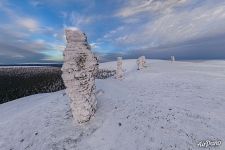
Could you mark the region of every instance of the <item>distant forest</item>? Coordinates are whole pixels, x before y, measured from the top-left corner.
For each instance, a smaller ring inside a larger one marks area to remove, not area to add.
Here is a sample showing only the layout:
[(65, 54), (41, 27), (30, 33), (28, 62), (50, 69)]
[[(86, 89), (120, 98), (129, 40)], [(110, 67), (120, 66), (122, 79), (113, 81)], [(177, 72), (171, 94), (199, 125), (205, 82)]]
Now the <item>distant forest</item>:
[[(22, 67), (16, 66), (18, 67), (4, 67), (0, 68), (0, 104), (17, 99), (23, 97), (40, 93), (46, 93), (53, 92), (65, 89), (65, 88), (61, 75), (62, 74), (61, 67), (41, 67), (43, 66), (37, 67)], [(115, 75), (115, 70), (111, 70), (99, 69), (96, 75), (97, 80), (98, 79), (105, 79)], [(33, 65), (36, 66), (38, 65)]]

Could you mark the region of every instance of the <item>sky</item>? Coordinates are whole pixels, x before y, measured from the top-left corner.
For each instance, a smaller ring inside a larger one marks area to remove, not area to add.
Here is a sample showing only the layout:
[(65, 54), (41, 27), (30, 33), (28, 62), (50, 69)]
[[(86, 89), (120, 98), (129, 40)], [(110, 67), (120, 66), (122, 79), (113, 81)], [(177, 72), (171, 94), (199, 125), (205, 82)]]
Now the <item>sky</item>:
[(64, 34), (64, 30), (69, 27), (75, 27), (86, 33), (93, 52), (99, 57), (100, 61), (108, 61), (115, 60), (119, 55), (126, 59), (135, 58), (144, 55), (148, 58), (161, 59), (169, 59), (172, 54), (179, 60), (204, 59), (225, 59), (225, 0), (0, 0), (0, 64), (30, 63), (61, 63), (63, 59), (62, 53), (65, 48), (66, 42)]

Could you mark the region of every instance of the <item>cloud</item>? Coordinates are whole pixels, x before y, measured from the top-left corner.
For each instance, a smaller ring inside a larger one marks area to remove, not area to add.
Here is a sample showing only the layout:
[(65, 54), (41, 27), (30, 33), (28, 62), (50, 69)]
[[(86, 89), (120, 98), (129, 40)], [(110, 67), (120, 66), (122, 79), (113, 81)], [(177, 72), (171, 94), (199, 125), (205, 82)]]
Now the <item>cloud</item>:
[[(214, 44), (208, 44), (204, 41), (210, 42), (210, 38), (219, 40), (219, 36), (224, 39), (225, 29), (225, 2), (222, 0), (204, 0), (131, 0), (100, 1), (80, 0), (34, 0), (24, 1), (19, 4), (6, 0), (0, 0), (0, 15), (1, 19), (0, 30), (0, 57), (22, 61), (31, 61), (30, 58), (36, 59), (35, 54), (40, 61), (62, 60), (62, 52), (65, 47), (65, 41), (64, 28), (73, 26), (78, 28), (86, 33), (94, 52), (98, 52), (100, 56), (106, 60), (112, 60), (112, 58), (121, 55), (128, 58), (134, 58), (143, 53), (147, 56), (162, 56), (166, 58), (173, 53), (176, 57), (176, 54), (184, 58), (184, 54), (193, 58), (193, 54), (207, 53), (207, 56), (212, 53), (213, 46), (220, 45), (220, 51), (222, 48), (222, 42), (214, 42)], [(200, 47), (196, 42), (204, 43)], [(200, 53), (194, 53), (194, 49)], [(35, 9), (35, 11), (30, 11), (30, 9)], [(204, 47), (206, 45), (209, 47)]]
[(37, 21), (31, 18), (27, 18), (21, 19), (21, 18), (17, 20), (17, 24), (24, 28), (25, 28), (30, 31), (33, 32), (38, 30), (39, 29), (39, 25)]
[(104, 35), (104, 39), (110, 39), (111, 38), (122, 31), (122, 29), (123, 31), (125, 27), (124, 26), (120, 26), (115, 29), (110, 31)]
[(35, 7), (42, 6), (43, 4), (41, 1), (37, 0), (31, 0), (29, 1), (31, 5)]
[(46, 5), (54, 8), (62, 8), (73, 5), (86, 5), (84, 6), (89, 7), (95, 3), (95, 1), (85, 0), (29, 0), (30, 5), (31, 5), (35, 7), (45, 7)]
[(2, 1), (0, 4), (1, 11), (7, 16), (8, 20), (12, 25), (8, 26), (11, 27), (14, 29), (19, 29), (20, 27), (31, 32), (33, 32), (39, 30), (40, 26), (39, 22), (34, 18), (28, 16), (24, 14), (19, 13), (21, 12), (16, 11), (16, 8), (11, 8), (14, 6), (10, 5), (7, 1)]
[(0, 41), (0, 57), (1, 55), (0, 63), (11, 64), (17, 63), (34, 62), (39, 62), (39, 60), (45, 57), (45, 55), (38, 53), (34, 51), (29, 50), (22, 46), (23, 47), (18, 47), (18, 46), (11, 43), (12, 44), (3, 42)]
[[(31, 58), (36, 61), (43, 61), (41, 62), (50, 61), (46, 58), (49, 58), (51, 54), (55, 56), (56, 54), (63, 55), (58, 51), (62, 51), (62, 45), (63, 43), (61, 35), (63, 34), (63, 29), (54, 31), (53, 27), (43, 26), (40, 21), (33, 17), (26, 14), (22, 13), (15, 8), (10, 7), (14, 5), (11, 5), (6, 2), (1, 1), (0, 6), (2, 12), (7, 16), (7, 20), (0, 24), (0, 51), (4, 53), (4, 58), (8, 58), (10, 60), (4, 62), (9, 62), (11, 59), (15, 62), (24, 62), (31, 61), (30, 57)], [(53, 62), (55, 57), (51, 59)], [(59, 61), (58, 57), (56, 61)], [(1, 54), (1, 59), (3, 56)], [(47, 52), (51, 51), (51, 53)]]
[[(100, 58), (104, 61), (113, 60), (118, 56), (122, 56), (125, 58), (137, 58), (138, 56), (145, 55), (150, 58), (159, 58), (168, 59), (171, 55), (175, 55), (180, 59), (219, 59), (224, 58), (225, 54), (224, 46), (225, 41), (223, 40), (225, 36), (225, 2), (223, 1), (217, 0), (213, 2), (209, 0), (203, 1), (192, 1), (188, 0), (184, 1), (163, 1), (151, 1), (151, 4), (154, 3), (162, 4), (162, 6), (154, 5), (145, 5), (148, 1), (129, 1), (129, 3), (121, 8), (117, 12), (115, 16), (122, 22), (115, 28), (109, 31), (97, 40), (98, 42), (105, 43), (103, 47), (100, 46), (97, 51), (102, 53)], [(139, 10), (139, 5), (136, 4), (140, 4), (147, 7)], [(111, 50), (107, 49), (111, 45), (115, 47)], [(124, 53), (119, 53), (121, 51)]]
[(99, 48), (99, 47), (98, 43), (92, 42), (94, 43), (90, 43), (91, 48), (94, 49)]
[(92, 18), (87, 16), (85, 16), (75, 12), (76, 11), (73, 11), (70, 13), (69, 20), (72, 25), (73, 26), (77, 27), (81, 27), (83, 25), (88, 24), (92, 22)]
[(99, 19), (99, 16), (91, 15), (86, 15), (79, 13), (75, 11), (70, 11), (72, 12), (61, 12), (61, 14), (63, 18), (64, 22), (64, 26), (65, 28), (70, 27), (75, 27), (82, 30), (82, 29), (85, 30), (83, 29), (90, 27), (88, 26), (92, 24)]
[[(177, 11), (176, 9), (167, 13), (162, 14), (155, 18), (148, 18), (148, 12), (145, 13), (146, 18), (145, 22), (137, 23), (126, 25), (126, 27), (118, 32), (113, 34), (109, 33), (104, 36), (106, 37), (110, 37), (111, 40), (124, 47), (130, 46), (131, 47), (141, 47), (139, 48), (148, 47), (156, 47), (161, 45), (165, 45), (178, 44), (183, 42), (201, 38), (213, 36), (225, 33), (225, 2), (217, 3), (213, 5), (205, 0), (205, 4), (193, 8), (189, 10), (185, 10), (185, 9)], [(149, 3), (159, 2), (157, 1), (149, 1)], [(132, 14), (127, 14), (126, 17)], [(163, 1), (166, 3), (168, 1)]]
[(147, 57), (149, 59), (163, 59), (167, 60), (171, 58), (169, 57), (173, 55), (175, 56), (177, 60), (197, 60), (202, 59), (200, 60), (215, 59), (224, 59), (225, 53), (224, 45), (225, 41), (225, 34), (223, 35), (211, 38), (206, 38), (195, 41), (184, 43), (181, 45), (174, 45), (169, 47), (147, 48), (141, 48), (129, 50), (121, 52), (107, 53), (97, 53), (100, 59), (100, 62), (115, 61), (117, 57), (121, 57), (121, 56), (125, 59), (135, 59), (143, 55)]
[(127, 5), (127, 2), (124, 8), (123, 6), (116, 14), (116, 16), (123, 17), (131, 17), (137, 15), (141, 13), (152, 12), (166, 12), (171, 11), (171, 7), (172, 8), (179, 5), (183, 4), (188, 0), (130, 0)]

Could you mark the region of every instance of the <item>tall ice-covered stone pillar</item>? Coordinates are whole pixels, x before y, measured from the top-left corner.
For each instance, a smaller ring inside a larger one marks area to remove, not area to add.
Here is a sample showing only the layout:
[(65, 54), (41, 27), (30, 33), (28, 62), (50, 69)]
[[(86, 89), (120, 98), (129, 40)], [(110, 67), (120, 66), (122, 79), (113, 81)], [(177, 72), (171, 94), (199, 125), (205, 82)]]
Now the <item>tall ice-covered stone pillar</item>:
[(97, 103), (95, 93), (95, 75), (98, 68), (98, 64), (97, 59), (91, 51), (91, 48), (87, 41), (86, 35), (80, 31), (76, 29), (66, 29), (65, 31), (67, 43), (64, 53), (64, 63), (62, 69), (63, 74), (62, 75), (63, 80), (66, 87), (66, 92), (70, 99), (70, 104), (73, 116), (79, 123), (82, 123), (90, 120), (91, 116), (93, 116), (96, 110), (96, 105)]
[(174, 62), (175, 60), (175, 56), (171, 56), (171, 62)]
[(138, 70), (142, 70), (145, 66), (146, 62), (145, 56), (142, 56), (137, 59)]
[(122, 61), (122, 57), (118, 57), (117, 59), (117, 63), (116, 74), (116, 78), (119, 79), (123, 79), (123, 74)]

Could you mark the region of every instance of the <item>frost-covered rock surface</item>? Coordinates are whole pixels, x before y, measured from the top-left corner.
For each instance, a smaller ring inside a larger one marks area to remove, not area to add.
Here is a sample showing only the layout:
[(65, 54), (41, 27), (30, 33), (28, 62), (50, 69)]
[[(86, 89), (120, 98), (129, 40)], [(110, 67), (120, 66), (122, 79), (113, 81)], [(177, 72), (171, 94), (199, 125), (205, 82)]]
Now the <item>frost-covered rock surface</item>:
[(122, 57), (118, 57), (117, 59), (116, 70), (116, 78), (118, 79), (122, 79), (123, 77), (123, 72), (124, 74), (123, 70), (123, 66)]
[(91, 48), (87, 42), (87, 38), (85, 34), (78, 30), (66, 29), (65, 31), (66, 35), (67, 43), (64, 53), (64, 63), (62, 67), (62, 78), (66, 87), (66, 92), (71, 100), (70, 104), (73, 115), (79, 123), (82, 123), (90, 120), (91, 116), (93, 116), (96, 110), (96, 105), (97, 103), (95, 93), (95, 77), (98, 67), (97, 59), (91, 51)]
[(174, 62), (175, 60), (175, 56), (171, 56), (171, 62)]
[[(154, 60), (147, 60), (147, 63), (151, 63), (151, 68), (146, 68), (141, 72), (137, 70), (136, 60), (123, 60), (123, 65), (126, 69), (124, 80), (118, 80), (113, 78), (109, 78), (105, 80), (97, 80), (96, 83), (97, 90), (104, 89), (104, 94), (98, 96), (97, 110), (95, 116), (88, 122), (81, 125), (73, 124), (71, 111), (69, 105), (69, 99), (64, 91), (46, 94), (39, 94), (23, 98), (0, 105), (0, 150), (12, 150), (50, 150), (60, 150), (64, 149), (71, 150), (158, 150), (200, 150), (205, 149), (197, 147), (198, 142), (202, 140), (222, 140), (222, 145), (216, 148), (211, 147), (210, 149), (225, 150), (225, 120), (224, 116), (225, 112), (225, 61), (187, 62), (177, 62), (172, 64), (168, 61)], [(110, 69), (112, 70), (116, 68), (116, 62), (99, 64), (101, 69)]]
[(137, 61), (138, 70), (142, 70), (145, 66), (146, 65), (146, 61), (145, 56), (142, 56), (138, 58)]

